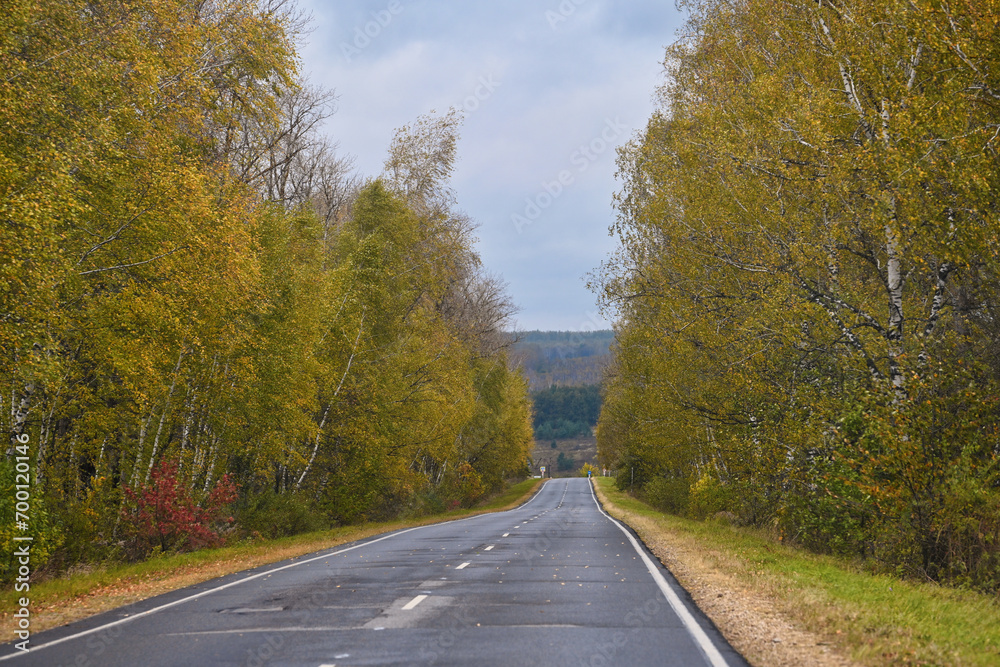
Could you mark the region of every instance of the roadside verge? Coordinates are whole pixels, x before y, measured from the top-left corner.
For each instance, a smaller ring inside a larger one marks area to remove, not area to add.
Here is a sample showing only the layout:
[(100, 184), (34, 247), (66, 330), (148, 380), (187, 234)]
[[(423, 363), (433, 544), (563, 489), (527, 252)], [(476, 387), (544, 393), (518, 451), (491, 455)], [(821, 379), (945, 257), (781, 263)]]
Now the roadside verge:
[[(253, 542), (163, 557), (129, 565), (98, 567), (31, 585), (31, 634), (63, 625), (161, 594), (230, 574), (296, 557), (402, 529), (454, 520), (481, 514), (512, 509), (528, 501), (540, 488), (542, 480), (530, 479), (513, 486), (500, 496), (482, 507), (407, 520), (364, 524), (275, 540)], [(14, 639), (12, 617), (16, 593), (9, 590), (4, 595), (0, 643)]]
[(1000, 604), (996, 597), (868, 573), (848, 561), (814, 554), (781, 544), (762, 532), (713, 521), (692, 521), (659, 512), (616, 489), (612, 478), (596, 478), (594, 488), (606, 512), (630, 526), (677, 579), (728, 640), (751, 664), (764, 666), (941, 664), (946, 665), (996, 665), (1000, 659)]

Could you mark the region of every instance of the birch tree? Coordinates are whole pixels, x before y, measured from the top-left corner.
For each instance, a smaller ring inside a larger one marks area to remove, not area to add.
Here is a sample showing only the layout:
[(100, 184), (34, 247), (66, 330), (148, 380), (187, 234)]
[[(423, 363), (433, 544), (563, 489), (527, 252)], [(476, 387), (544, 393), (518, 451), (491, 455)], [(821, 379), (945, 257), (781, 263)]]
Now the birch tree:
[[(624, 187), (618, 198), (620, 251), (597, 280), (608, 306), (621, 316), (619, 360), (602, 434), (625, 441), (606, 445), (610, 461), (638, 460), (661, 477), (679, 464), (654, 452), (666, 447), (688, 452), (680, 461), (681, 476), (690, 480), (715, 479), (728, 503), (748, 522), (783, 520), (791, 533), (820, 548), (848, 549), (909, 565), (931, 577), (947, 577), (964, 568), (985, 568), (988, 550), (968, 550), (958, 496), (944, 489), (988, 484), (994, 453), (970, 426), (988, 421), (994, 404), (974, 397), (990, 392), (992, 372), (973, 351), (993, 349), (995, 337), (983, 325), (994, 284), (996, 206), (989, 195), (996, 172), (993, 41), (982, 28), (998, 15), (991, 3), (961, 7), (890, 1), (873, 3), (787, 3), (776, 7), (754, 2), (693, 2), (687, 38), (668, 51), (668, 82), (660, 91), (662, 106), (643, 135), (622, 152), (619, 164)], [(658, 400), (687, 415), (671, 418), (651, 408)], [(649, 422), (617, 423), (635, 409)]]

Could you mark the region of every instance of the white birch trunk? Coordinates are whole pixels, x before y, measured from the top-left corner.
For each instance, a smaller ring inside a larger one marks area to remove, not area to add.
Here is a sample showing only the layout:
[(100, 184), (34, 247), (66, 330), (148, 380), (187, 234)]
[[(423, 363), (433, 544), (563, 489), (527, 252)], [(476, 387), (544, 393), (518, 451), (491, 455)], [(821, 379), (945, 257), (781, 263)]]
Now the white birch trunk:
[(903, 376), (899, 366), (899, 358), (903, 352), (902, 348), (904, 333), (904, 317), (902, 292), (904, 283), (900, 253), (898, 243), (898, 233), (891, 224), (886, 226), (886, 249), (887, 253), (886, 284), (888, 297), (889, 317), (886, 332), (890, 369), (890, 380), (898, 396), (903, 390)]
[[(299, 490), (317, 455), (320, 444), (322, 433), (329, 411), (332, 406), (332, 402), (324, 411), (315, 440), (314, 446), (308, 463), (296, 482), (295, 489)], [(338, 396), (355, 357), (357, 349), (363, 329), (365, 314), (365, 310), (363, 309), (358, 333), (354, 342), (350, 356), (344, 372), (333, 395), (334, 400)]]
[(213, 438), (211, 449), (211, 459), (206, 471), (205, 483), (202, 491), (207, 494), (211, 486), (211, 484), (214, 480), (214, 470), (216, 463), (218, 451), (218, 442), (217, 438)]
[[(945, 303), (946, 296), (947, 280), (954, 267), (950, 263), (944, 262), (938, 268), (936, 272), (935, 288), (928, 319), (924, 327), (922, 334), (925, 339), (930, 337), (933, 333)], [(921, 365), (925, 364), (928, 358), (926, 347), (923, 347), (918, 356), (918, 360)]]
[(295, 487), (296, 491), (299, 490), (317, 455), (320, 444), (323, 431), (332, 403), (324, 410), (317, 432), (313, 449), (310, 457), (305, 468), (297, 480)]
[(136, 459), (133, 468), (130, 484), (133, 489), (137, 486), (142, 465), (145, 440), (149, 424), (155, 415), (155, 407), (151, 409), (147, 419), (141, 424), (137, 448)]
[(25, 384), (24, 390), (21, 394), (20, 401), (17, 400), (16, 391), (12, 389), (11, 404), (11, 438), (7, 454), (9, 456), (13, 454), (16, 437), (23, 434), (26, 428), (26, 424), (31, 410), (30, 404), (35, 391), (35, 386), (33, 382)]
[(148, 482), (154, 465), (165, 420), (169, 412), (172, 399), (175, 389), (181, 363), (184, 356), (182, 351), (175, 366), (172, 380), (159, 421), (144, 479), (144, 484)]
[[(194, 421), (194, 405), (197, 395), (189, 391), (189, 395), (185, 402), (185, 409), (179, 446), (179, 452), (183, 453), (187, 448), (190, 438), (191, 429)], [(178, 470), (179, 474), (183, 470), (184, 460), (183, 456), (179, 459)]]
[[(902, 292), (904, 284), (902, 257), (897, 226), (897, 201), (893, 195), (887, 206), (889, 221), (885, 227), (887, 263), (886, 268), (886, 285), (888, 300), (888, 321), (885, 331), (889, 361), (889, 377), (898, 401), (904, 392), (904, 378), (898, 362), (903, 351), (904, 319)], [(838, 58), (838, 65), (848, 102), (857, 115), (866, 136), (872, 141), (881, 141), (886, 151), (892, 148), (890, 125), (889, 101), (883, 98), (877, 111), (873, 116), (878, 118), (881, 124), (881, 132), (876, 133), (856, 86), (852, 72), (852, 65), (849, 59)], [(908, 66), (908, 88), (915, 82), (915, 74), (923, 48), (919, 44)], [(821, 16), (817, 16), (818, 25), (833, 53), (838, 51), (830, 30)]]

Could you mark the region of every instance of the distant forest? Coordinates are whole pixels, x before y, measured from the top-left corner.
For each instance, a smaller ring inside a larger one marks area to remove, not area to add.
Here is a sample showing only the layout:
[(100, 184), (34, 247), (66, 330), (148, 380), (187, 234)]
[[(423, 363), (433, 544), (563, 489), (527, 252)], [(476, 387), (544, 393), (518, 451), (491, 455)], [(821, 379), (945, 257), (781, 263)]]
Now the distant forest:
[(550, 387), (567, 386), (598, 385), (602, 380), (602, 374), (610, 358), (610, 347), (614, 338), (614, 331), (603, 330), (591, 332), (548, 331), (534, 331), (522, 333), (513, 348), (513, 357), (523, 368), (531, 389), (536, 392)]
[(535, 410), (534, 422), (535, 436), (537, 440), (564, 439), (591, 435), (593, 427), (597, 424), (601, 406), (600, 385), (585, 385), (568, 387), (555, 386), (532, 393)]

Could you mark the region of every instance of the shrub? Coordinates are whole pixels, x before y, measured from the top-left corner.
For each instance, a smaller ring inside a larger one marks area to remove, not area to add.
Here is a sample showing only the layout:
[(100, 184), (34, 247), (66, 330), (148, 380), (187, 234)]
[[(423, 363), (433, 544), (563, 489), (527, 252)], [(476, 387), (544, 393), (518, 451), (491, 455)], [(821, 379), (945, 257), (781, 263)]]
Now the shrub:
[(314, 504), (299, 494), (288, 493), (282, 494), (269, 491), (250, 497), (239, 506), (236, 513), (238, 525), (242, 534), (262, 537), (272, 539), (328, 529), (331, 523)]
[(661, 510), (678, 514), (685, 512), (688, 506), (689, 485), (687, 480), (682, 478), (672, 478), (656, 477), (647, 482), (642, 490), (642, 498), (649, 504)]
[(697, 480), (690, 488), (690, 496), (688, 506), (689, 513), (698, 519), (713, 516), (719, 512), (734, 510), (730, 489), (715, 477), (707, 474)]
[(194, 500), (191, 490), (179, 479), (177, 462), (163, 460), (151, 472), (150, 482), (135, 490), (125, 486), (124, 491), (127, 501), (122, 511), (132, 556), (136, 558), (145, 557), (154, 550), (165, 552), (189, 551), (208, 546), (220, 546), (224, 541), (219, 532), (235, 520), (224, 511), (237, 498), (237, 486), (225, 475), (218, 481), (201, 506)]
[[(27, 501), (29, 508), (27, 515), (27, 530), (17, 529), (17, 496), (15, 492), (18, 483), (23, 483), (23, 477), (19, 479), (12, 461), (5, 457), (0, 459), (0, 582), (11, 583), (17, 578), (18, 560), (14, 552), (29, 544), (31, 567), (33, 571), (45, 565), (63, 542), (64, 536), (51, 517), (46, 499), (42, 494), (40, 487), (34, 486)], [(30, 542), (15, 540), (15, 537), (30, 536), (34, 539)]]
[[(461, 503), (466, 506), (470, 506), (485, 493), (485, 489), (483, 485), (481, 475), (467, 462), (463, 462), (458, 469), (460, 482), (460, 495)], [(455, 509), (453, 506), (448, 509)]]

